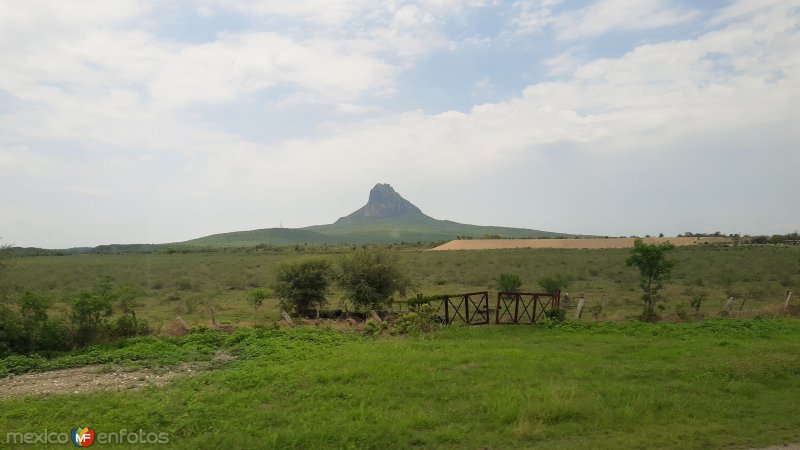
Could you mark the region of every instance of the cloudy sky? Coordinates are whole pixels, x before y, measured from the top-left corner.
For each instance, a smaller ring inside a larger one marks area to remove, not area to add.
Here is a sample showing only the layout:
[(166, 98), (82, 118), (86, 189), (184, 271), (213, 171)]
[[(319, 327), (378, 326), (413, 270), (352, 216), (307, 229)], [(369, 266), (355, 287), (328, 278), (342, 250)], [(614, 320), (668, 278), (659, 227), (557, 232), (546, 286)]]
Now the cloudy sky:
[(793, 232), (800, 226), (800, 0), (526, 0), (197, 0), (0, 0), (0, 243), (56, 248), (114, 243), (160, 243), (237, 230), (330, 223), (363, 205), (373, 184), (386, 182), (432, 217), (476, 224), (514, 226), (572, 233), (619, 235), (715, 231), (756, 234)]

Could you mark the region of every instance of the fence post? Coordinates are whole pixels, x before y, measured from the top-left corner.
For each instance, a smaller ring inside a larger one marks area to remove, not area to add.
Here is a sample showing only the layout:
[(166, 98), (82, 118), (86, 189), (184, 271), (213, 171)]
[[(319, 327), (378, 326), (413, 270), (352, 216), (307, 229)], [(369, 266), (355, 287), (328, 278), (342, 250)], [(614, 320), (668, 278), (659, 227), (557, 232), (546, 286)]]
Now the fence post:
[(788, 289), (787, 290), (787, 294), (784, 306), (784, 309), (788, 310), (790, 301), (792, 296), (792, 291)]
[(730, 308), (734, 300), (734, 298), (732, 295), (726, 302), (723, 307), (723, 311), (730, 311)]
[(286, 311), (282, 310), (281, 309), (281, 314), (286, 323), (290, 326), (294, 326), (294, 322), (293, 320)]
[(582, 313), (585, 303), (584, 293), (582, 292), (581, 291), (578, 305), (576, 309), (576, 319), (580, 319), (582, 314)]

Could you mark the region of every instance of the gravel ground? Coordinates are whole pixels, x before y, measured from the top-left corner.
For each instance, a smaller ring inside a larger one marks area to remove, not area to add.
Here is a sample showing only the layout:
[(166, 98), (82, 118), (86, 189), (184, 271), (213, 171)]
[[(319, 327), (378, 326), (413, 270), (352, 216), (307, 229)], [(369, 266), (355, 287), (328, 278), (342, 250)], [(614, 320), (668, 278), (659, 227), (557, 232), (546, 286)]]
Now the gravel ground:
[[(122, 366), (114, 365), (96, 365), (38, 373), (18, 375), (0, 379), (0, 400), (25, 395), (42, 395), (91, 392), (103, 390), (121, 391), (149, 386), (162, 386), (174, 378), (193, 375), (211, 368), (212, 362), (191, 362), (164, 369), (140, 369), (130, 370)], [(218, 354), (213, 361), (224, 361), (232, 359), (231, 355)]]

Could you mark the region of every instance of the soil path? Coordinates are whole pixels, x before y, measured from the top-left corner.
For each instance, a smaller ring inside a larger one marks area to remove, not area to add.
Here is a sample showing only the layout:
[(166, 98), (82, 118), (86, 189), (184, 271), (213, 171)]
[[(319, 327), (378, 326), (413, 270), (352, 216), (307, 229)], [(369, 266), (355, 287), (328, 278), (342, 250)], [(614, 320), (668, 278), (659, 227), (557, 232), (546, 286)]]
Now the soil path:
[(77, 393), (85, 393), (103, 390), (121, 391), (149, 386), (162, 386), (174, 378), (194, 375), (210, 369), (213, 362), (234, 359), (228, 354), (218, 354), (213, 361), (184, 363), (173, 367), (157, 369), (142, 369), (130, 370), (120, 365), (95, 365), (37, 373), (18, 375), (0, 379), (0, 400), (26, 395), (43, 395)]
[[(454, 240), (432, 249), (436, 251), (449, 250), (476, 250), (499, 249), (528, 248), (592, 249), (627, 248), (633, 248), (634, 238), (604, 238), (590, 239), (486, 239)], [(729, 243), (730, 239), (722, 237), (668, 237), (663, 238), (644, 238), (643, 241), (648, 244), (656, 244), (668, 241), (677, 246), (698, 245), (709, 243)]]

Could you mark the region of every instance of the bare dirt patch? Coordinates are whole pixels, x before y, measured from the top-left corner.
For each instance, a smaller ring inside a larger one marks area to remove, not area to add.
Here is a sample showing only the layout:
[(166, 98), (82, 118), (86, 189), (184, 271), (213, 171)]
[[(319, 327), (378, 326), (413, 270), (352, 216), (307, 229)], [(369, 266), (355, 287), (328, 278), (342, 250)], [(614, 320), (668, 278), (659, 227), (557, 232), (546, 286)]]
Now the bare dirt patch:
[(186, 363), (173, 367), (156, 369), (148, 368), (131, 370), (123, 366), (110, 364), (104, 365), (96, 365), (38, 373), (27, 374), (12, 376), (0, 380), (0, 400), (27, 395), (45, 395), (75, 393), (87, 393), (103, 390), (122, 391), (150, 386), (162, 386), (171, 380), (180, 377), (192, 376), (210, 369), (217, 363), (233, 359), (230, 355), (220, 353), (211, 361)]
[[(598, 249), (633, 248), (635, 238), (598, 238), (596, 239), (488, 239), (454, 240), (432, 249), (436, 251), (447, 250), (476, 250), (524, 248), (539, 249), (549, 248), (572, 249)], [(686, 246), (708, 244), (720, 244), (729, 243), (730, 239), (722, 237), (665, 237), (663, 238), (644, 238), (643, 241), (648, 244), (658, 244), (668, 241), (677, 246)]]

